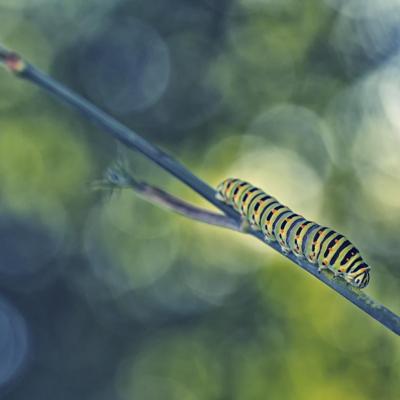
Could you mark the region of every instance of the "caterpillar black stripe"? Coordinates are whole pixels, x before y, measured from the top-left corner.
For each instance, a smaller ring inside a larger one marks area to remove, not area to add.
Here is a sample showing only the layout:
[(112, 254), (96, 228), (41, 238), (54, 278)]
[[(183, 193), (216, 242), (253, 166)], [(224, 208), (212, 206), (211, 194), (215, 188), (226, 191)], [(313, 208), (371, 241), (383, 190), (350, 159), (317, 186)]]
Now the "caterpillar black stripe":
[(307, 220), (280, 203), (278, 200), (247, 182), (237, 179), (230, 178), (223, 181), (217, 188), (217, 198), (229, 205), (245, 217), (253, 229), (261, 230), (264, 235), (266, 241), (277, 241), (285, 253), (291, 252), (299, 258), (305, 258), (311, 263), (317, 265), (319, 271), (327, 269), (333, 272), (335, 276), (340, 276), (353, 286), (363, 288), (368, 285), (370, 278), (369, 272), (370, 268), (361, 256), (359, 251), (346, 237), (332, 229)]

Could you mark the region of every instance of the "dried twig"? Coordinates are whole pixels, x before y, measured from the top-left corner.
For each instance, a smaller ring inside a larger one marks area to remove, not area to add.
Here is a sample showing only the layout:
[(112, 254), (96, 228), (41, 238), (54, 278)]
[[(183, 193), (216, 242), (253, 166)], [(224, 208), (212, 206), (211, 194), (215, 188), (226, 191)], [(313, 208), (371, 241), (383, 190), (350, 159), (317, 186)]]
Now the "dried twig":
[(243, 224), (223, 214), (216, 213), (194, 206), (183, 200), (177, 197), (172, 195), (161, 189), (144, 182), (139, 182), (122, 166), (118, 163), (108, 168), (103, 179), (93, 183), (94, 188), (115, 190), (113, 189), (130, 188), (141, 198), (156, 205), (184, 216), (190, 219), (244, 233), (247, 232), (246, 224)]

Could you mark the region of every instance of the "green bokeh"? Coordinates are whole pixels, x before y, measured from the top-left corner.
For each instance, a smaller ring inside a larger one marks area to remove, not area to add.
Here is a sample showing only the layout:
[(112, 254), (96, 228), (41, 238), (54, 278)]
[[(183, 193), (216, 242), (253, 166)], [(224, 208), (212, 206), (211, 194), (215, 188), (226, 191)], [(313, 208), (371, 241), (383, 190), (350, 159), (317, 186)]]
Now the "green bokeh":
[[(0, 71), (0, 235), (10, 235), (16, 258), (0, 259), (0, 293), (17, 306), (27, 325), (31, 349), (26, 363), (0, 391), (5, 399), (61, 399), (164, 399), (211, 400), (312, 399), (397, 400), (400, 393), (400, 344), (393, 334), (293, 264), (252, 238), (191, 221), (145, 202), (128, 189), (120, 193), (91, 190), (91, 182), (101, 177), (107, 165), (118, 157), (127, 157), (134, 176), (159, 186), (198, 205), (210, 207), (187, 188), (137, 154), (122, 150), (96, 127), (34, 87)], [(313, 0), (152, 1), (69, 1), (58, 8), (48, 0), (26, 1), (0, 1), (0, 39), (43, 69), (94, 102), (113, 111), (113, 104), (103, 93), (127, 102), (118, 118), (150, 140), (166, 149), (212, 186), (228, 176), (238, 176), (260, 186), (299, 213), (350, 236), (372, 266), (371, 283), (366, 292), (399, 313), (400, 139), (398, 57), (388, 26), (395, 26), (399, 7), (385, 0), (376, 15), (367, 13), (357, 1)], [(127, 76), (139, 85), (146, 76), (146, 61), (157, 56), (144, 42), (142, 64), (134, 62), (114, 38), (142, 33), (166, 45), (170, 72), (162, 74), (169, 82), (161, 82), (155, 100), (144, 109), (129, 108), (129, 102), (142, 100), (125, 87)], [(43, 235), (50, 238), (46, 258), (34, 245)], [(20, 252), (28, 262), (20, 272), (16, 261)], [(10, 233), (10, 219), (21, 229)], [(97, 80), (105, 71), (111, 75), (109, 80)]]

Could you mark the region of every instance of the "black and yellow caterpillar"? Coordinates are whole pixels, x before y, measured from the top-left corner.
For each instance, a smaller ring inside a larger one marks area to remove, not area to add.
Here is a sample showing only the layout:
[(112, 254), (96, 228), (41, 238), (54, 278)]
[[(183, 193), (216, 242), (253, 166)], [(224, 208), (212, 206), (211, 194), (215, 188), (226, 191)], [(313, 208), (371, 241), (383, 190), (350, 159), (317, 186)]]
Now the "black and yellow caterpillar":
[(286, 253), (292, 252), (295, 256), (307, 259), (310, 263), (318, 265), (318, 271), (328, 269), (333, 272), (335, 276), (340, 276), (353, 286), (363, 288), (367, 286), (370, 278), (369, 273), (370, 268), (361, 256), (359, 250), (343, 235), (329, 228), (307, 220), (280, 203), (273, 197), (247, 182), (238, 179), (228, 178), (217, 186), (217, 198), (231, 206), (245, 218), (253, 229), (262, 231), (266, 241), (277, 241), (281, 247), (282, 251)]

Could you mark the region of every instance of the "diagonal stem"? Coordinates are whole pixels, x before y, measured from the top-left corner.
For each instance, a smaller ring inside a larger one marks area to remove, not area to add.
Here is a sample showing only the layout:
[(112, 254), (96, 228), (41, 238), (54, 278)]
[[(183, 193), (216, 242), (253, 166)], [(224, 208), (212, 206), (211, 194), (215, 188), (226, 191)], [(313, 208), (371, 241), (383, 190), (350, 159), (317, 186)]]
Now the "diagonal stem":
[[(184, 166), (163, 151), (156, 147), (85, 99), (70, 90), (25, 61), (15, 53), (0, 47), (0, 62), (16, 75), (36, 85), (77, 110), (87, 118), (94, 122), (115, 138), (130, 148), (139, 151), (185, 184), (223, 212), (233, 223), (240, 224), (241, 216), (230, 207), (215, 198), (216, 191), (196, 176)], [(268, 245), (314, 276), (358, 307), (379, 322), (398, 335), (400, 335), (400, 317), (384, 306), (378, 303), (359, 290), (354, 289), (345, 284), (343, 280), (333, 279), (325, 272), (319, 273), (314, 265), (307, 262), (303, 259), (296, 258), (292, 253), (284, 254), (276, 242), (272, 242)], [(250, 234), (264, 241), (263, 235), (259, 232), (251, 231)]]

